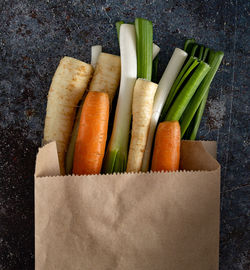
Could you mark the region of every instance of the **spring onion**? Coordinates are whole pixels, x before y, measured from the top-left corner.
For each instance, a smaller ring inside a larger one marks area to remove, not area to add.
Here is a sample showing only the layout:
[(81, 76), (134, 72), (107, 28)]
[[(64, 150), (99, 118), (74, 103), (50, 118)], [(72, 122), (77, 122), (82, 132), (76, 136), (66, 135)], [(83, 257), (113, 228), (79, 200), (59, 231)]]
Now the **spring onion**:
[(193, 39), (188, 39), (185, 41), (184, 50), (185, 51), (190, 55), (192, 46), (195, 44), (195, 40)]
[(210, 69), (206, 76), (200, 85), (192, 98), (185, 111), (181, 120), (181, 134), (183, 138), (183, 136), (187, 129), (197, 110), (205, 96), (209, 90), (210, 85), (219, 67), (221, 62), (224, 55), (224, 53), (219, 51), (218, 52), (210, 51), (208, 62), (211, 68)]
[(190, 56), (191, 56), (195, 57), (196, 53), (198, 50), (197, 50), (199, 46), (197, 45), (199, 44), (194, 44), (194, 47), (193, 45), (192, 50)]
[(201, 47), (200, 45), (199, 52), (199, 56), (198, 57), (199, 61), (201, 61), (203, 56), (204, 48), (203, 44)]
[(210, 68), (210, 66), (204, 62), (200, 62), (200, 63), (197, 67), (194, 72), (181, 91), (173, 103), (173, 104), (170, 108), (165, 119), (167, 121), (171, 121), (175, 120), (179, 121), (180, 118), (195, 92), (198, 87), (208, 72)]
[(184, 83), (188, 77), (196, 67), (199, 63), (198, 63), (197, 59), (192, 56), (188, 59), (188, 60), (184, 67), (182, 69), (175, 81), (170, 91), (161, 113), (160, 120), (158, 121), (163, 122), (166, 117), (168, 111), (172, 103), (178, 92), (184, 84)]
[(209, 48), (205, 48), (202, 59), (201, 60), (205, 62), (207, 58), (207, 56), (209, 52), (210, 49)]
[(204, 97), (197, 111), (193, 120), (194, 120), (192, 127), (191, 125), (190, 133), (189, 137), (185, 138), (191, 140), (195, 140), (200, 124), (202, 118), (206, 103), (209, 91), (208, 90)]

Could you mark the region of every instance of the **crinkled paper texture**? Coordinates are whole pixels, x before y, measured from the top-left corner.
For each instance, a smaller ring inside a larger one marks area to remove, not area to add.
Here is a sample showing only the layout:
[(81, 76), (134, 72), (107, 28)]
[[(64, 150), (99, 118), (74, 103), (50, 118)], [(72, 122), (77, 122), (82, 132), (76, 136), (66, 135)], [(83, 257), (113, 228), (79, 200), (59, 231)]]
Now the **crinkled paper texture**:
[(124, 270), (218, 270), (219, 240), (220, 170), (220, 166), (215, 158), (216, 152), (216, 146), (215, 142), (183, 141), (181, 149), (181, 167), (182, 171), (178, 172), (80, 176), (59, 176), (59, 166), (55, 141), (39, 149), (37, 157), (35, 180), (35, 265), (37, 270)]

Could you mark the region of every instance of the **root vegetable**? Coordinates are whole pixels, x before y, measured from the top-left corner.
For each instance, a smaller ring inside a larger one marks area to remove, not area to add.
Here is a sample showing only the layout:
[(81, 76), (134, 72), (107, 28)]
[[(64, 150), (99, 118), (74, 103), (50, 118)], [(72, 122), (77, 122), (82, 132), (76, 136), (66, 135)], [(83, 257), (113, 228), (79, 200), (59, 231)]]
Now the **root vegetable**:
[(134, 89), (133, 95), (132, 112), (132, 134), (129, 151), (128, 158), (127, 168), (127, 172), (138, 172), (141, 170), (142, 162), (146, 144), (149, 127), (152, 114), (152, 111), (155, 93), (158, 85), (152, 82), (139, 78), (136, 82)]
[(121, 64), (120, 57), (118, 56), (106, 53), (100, 53), (97, 62), (94, 74), (90, 84), (89, 90), (92, 91), (104, 92), (108, 93), (110, 104), (111, 105), (117, 89), (119, 85), (121, 73)]
[(175, 171), (179, 169), (180, 153), (180, 139), (181, 135), (180, 126), (178, 121), (167, 121), (160, 123), (157, 129), (153, 154), (151, 171)]
[(71, 134), (75, 115), (76, 108), (86, 89), (91, 78), (93, 71), (92, 66), (81, 61), (70, 57), (63, 57), (61, 60), (52, 80), (51, 86), (48, 94), (48, 98), (46, 114), (44, 132), (44, 141), (47, 142), (56, 141), (57, 145), (58, 154), (61, 174), (64, 174), (65, 170), (64, 166), (65, 158), (65, 154)]
[(87, 174), (99, 174), (101, 170), (105, 149), (107, 136), (109, 113), (109, 99), (107, 93), (99, 92), (89, 92), (87, 95), (83, 105), (75, 148), (74, 156), (73, 173), (78, 175)]

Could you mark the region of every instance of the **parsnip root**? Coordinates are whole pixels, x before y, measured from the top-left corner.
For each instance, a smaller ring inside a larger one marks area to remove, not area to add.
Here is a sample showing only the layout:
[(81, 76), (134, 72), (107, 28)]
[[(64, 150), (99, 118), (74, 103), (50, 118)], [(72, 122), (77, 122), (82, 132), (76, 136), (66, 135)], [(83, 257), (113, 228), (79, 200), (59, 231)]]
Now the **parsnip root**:
[(112, 101), (118, 88), (120, 80), (121, 72), (121, 64), (120, 57), (118, 56), (106, 53), (100, 53), (97, 62), (94, 74), (90, 84), (89, 90), (91, 91), (104, 92), (108, 93), (110, 105), (112, 104)]
[(155, 93), (158, 85), (152, 82), (139, 78), (136, 82), (134, 89), (133, 95), (132, 112), (133, 117), (132, 124), (132, 134), (129, 151), (128, 158), (127, 168), (127, 172), (138, 172), (141, 170), (142, 162), (146, 144), (149, 127), (151, 118), (154, 98)]
[(86, 89), (93, 73), (93, 68), (91, 65), (70, 57), (63, 57), (61, 60), (52, 80), (52, 81), (48, 95), (47, 109), (46, 114), (44, 132), (44, 141), (47, 142), (56, 141), (58, 153), (61, 175), (65, 173), (64, 163), (65, 161), (65, 152), (66, 152), (74, 121), (76, 108)]

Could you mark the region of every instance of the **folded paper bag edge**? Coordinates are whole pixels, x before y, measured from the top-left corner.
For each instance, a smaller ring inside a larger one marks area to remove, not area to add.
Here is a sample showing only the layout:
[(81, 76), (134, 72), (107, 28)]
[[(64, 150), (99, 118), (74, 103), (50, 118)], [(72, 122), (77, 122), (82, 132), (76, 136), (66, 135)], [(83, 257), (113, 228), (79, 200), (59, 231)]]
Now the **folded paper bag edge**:
[[(35, 174), (35, 178), (42, 177), (51, 177), (60, 176), (60, 170), (56, 142), (54, 141), (49, 143), (39, 148), (36, 159)], [(220, 169), (220, 165), (216, 159), (216, 141), (199, 141), (183, 140), (181, 145), (188, 145), (192, 146), (193, 145), (197, 147), (206, 154), (206, 155), (210, 160), (212, 164), (209, 169), (203, 169), (199, 170), (195, 169), (189, 169), (181, 168), (182, 170), (175, 172), (166, 172), (169, 173), (176, 173), (197, 172), (201, 171), (203, 172)], [(148, 174), (153, 172), (147, 172)], [(156, 173), (161, 173), (160, 171)], [(142, 173), (137, 173), (140, 174)]]
[(59, 159), (58, 158), (56, 141), (53, 141), (39, 148), (36, 158), (35, 173), (35, 177), (52, 176), (56, 176), (60, 175)]
[(214, 141), (201, 141), (183, 140), (181, 143), (180, 169), (180, 170), (193, 171), (212, 171), (216, 170), (220, 168), (220, 165), (216, 159), (216, 142)]
[(217, 159), (217, 145), (216, 141), (200, 141), (205, 149), (205, 151), (206, 151), (215, 159)]

